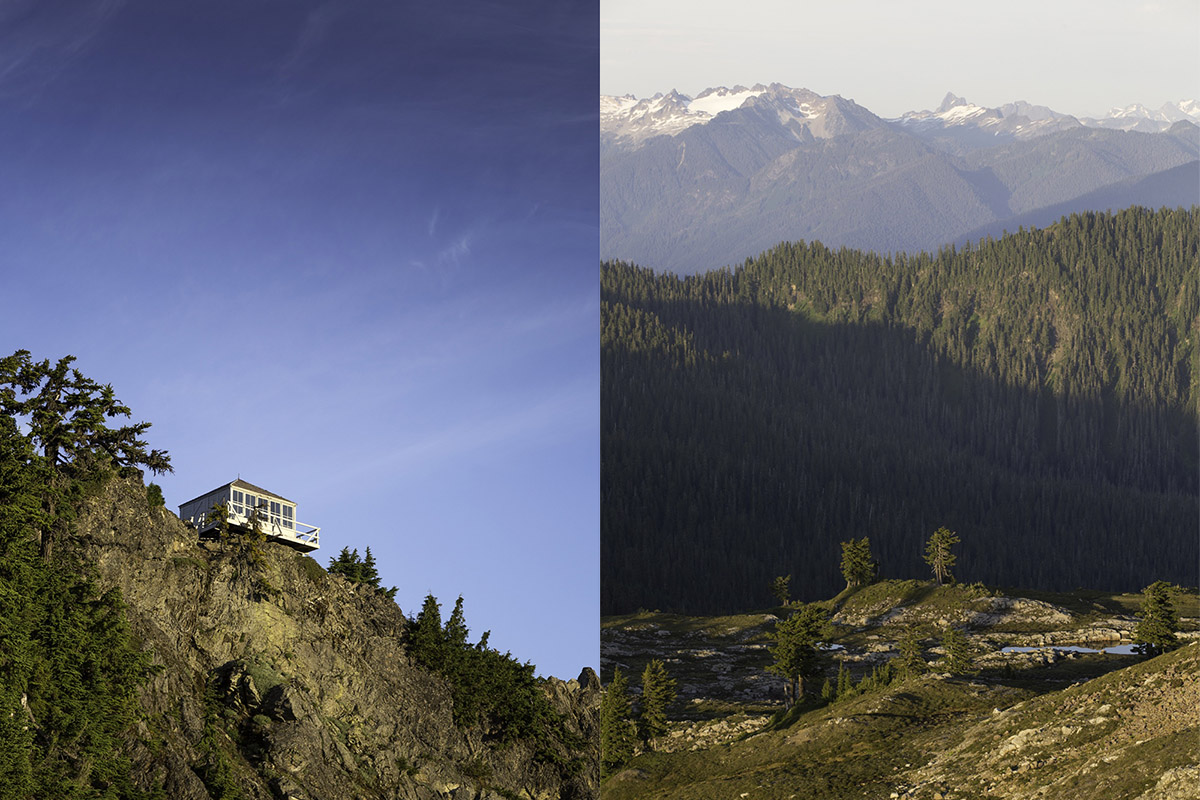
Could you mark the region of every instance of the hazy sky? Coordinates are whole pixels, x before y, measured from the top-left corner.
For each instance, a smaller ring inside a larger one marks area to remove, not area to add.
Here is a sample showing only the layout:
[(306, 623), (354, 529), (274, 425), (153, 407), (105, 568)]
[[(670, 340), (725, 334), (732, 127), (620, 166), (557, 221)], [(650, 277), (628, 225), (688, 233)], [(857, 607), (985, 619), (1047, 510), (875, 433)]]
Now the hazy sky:
[(84, 375), (112, 384), (138, 420), (150, 420), (149, 445), (170, 450), (176, 472), (159, 479), (171, 507), (239, 476), (298, 502), (298, 520), (322, 527), (322, 565), (344, 546), (372, 550), (403, 611), (414, 614), (429, 591), (449, 610), (461, 592), (472, 640), (490, 628), (491, 645), (567, 679), (598, 663), (598, 492), (597, 12), (595, 2), (452, 3), (248, 1), (29, 2), (0, 4), (0, 223), (4, 308), (0, 331), (5, 353), (27, 348), (38, 359), (74, 354)]
[(881, 116), (894, 117), (911, 110), (934, 109), (949, 90), (983, 106), (1024, 100), (1078, 116), (1100, 116), (1112, 108), (1139, 102), (1156, 109), (1169, 100), (1200, 99), (1200, 4), (1194, 0), (1013, 0), (1003, 3), (965, 2), (961, 0), (844, 0), (840, 2), (781, 0), (603, 0), (601, 7), (601, 93), (648, 96), (674, 88), (691, 96), (712, 86), (777, 82), (850, 98)]

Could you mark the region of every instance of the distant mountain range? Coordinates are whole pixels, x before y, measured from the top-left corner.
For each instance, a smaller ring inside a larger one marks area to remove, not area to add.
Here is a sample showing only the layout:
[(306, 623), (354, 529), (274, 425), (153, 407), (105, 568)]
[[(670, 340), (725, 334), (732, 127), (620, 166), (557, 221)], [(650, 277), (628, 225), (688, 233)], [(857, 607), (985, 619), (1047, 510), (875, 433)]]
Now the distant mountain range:
[(949, 93), (936, 111), (917, 111), (888, 120), (849, 100), (776, 84), (711, 88), (693, 98), (674, 91), (649, 98), (601, 96), (601, 255), (688, 274), (739, 262), (785, 240), (810, 240), (883, 252), (928, 250), (1031, 224), (1043, 224), (1073, 211), (1118, 209), (1129, 205), (1188, 206), (1200, 201), (1200, 101), (1169, 102), (1156, 111), (1136, 104), (1099, 118), (1079, 118), (1022, 101), (987, 109)]

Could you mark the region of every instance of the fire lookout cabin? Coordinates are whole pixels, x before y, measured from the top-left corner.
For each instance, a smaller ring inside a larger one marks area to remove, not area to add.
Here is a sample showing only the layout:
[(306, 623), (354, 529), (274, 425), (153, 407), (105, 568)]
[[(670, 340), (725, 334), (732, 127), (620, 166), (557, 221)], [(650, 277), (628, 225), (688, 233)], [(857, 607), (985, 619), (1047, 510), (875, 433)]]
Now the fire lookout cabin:
[(209, 512), (219, 504), (225, 504), (228, 511), (227, 521), (231, 528), (250, 529), (250, 513), (257, 508), (261, 528), (269, 540), (277, 541), (307, 553), (319, 548), (319, 527), (302, 524), (296, 521), (296, 503), (252, 484), (239, 479), (182, 504), (179, 508), (180, 519), (191, 523), (201, 536), (217, 528), (217, 522), (208, 518)]

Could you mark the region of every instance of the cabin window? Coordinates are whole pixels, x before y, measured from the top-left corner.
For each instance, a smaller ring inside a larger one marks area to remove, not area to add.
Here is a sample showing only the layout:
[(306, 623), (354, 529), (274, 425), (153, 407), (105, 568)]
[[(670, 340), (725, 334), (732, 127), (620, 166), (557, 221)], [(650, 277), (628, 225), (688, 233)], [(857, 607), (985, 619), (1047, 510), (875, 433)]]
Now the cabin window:
[(269, 505), (270, 521), (273, 525), (279, 525), (281, 522), (281, 504), (276, 501), (270, 501)]
[(244, 496), (242, 490), (232, 490), (232, 496), (231, 513), (238, 515), (245, 515), (244, 504)]
[(294, 522), (293, 518), (294, 514), (294, 508), (285, 504), (282, 508), (282, 525), (284, 528), (291, 529), (294, 527)]

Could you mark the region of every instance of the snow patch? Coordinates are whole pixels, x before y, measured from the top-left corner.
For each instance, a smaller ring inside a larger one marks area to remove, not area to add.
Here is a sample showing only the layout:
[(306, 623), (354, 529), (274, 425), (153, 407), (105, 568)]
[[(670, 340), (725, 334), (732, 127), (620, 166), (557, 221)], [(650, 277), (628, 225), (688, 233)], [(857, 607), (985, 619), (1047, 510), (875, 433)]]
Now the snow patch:
[(720, 113), (738, 108), (748, 99), (762, 95), (767, 90), (763, 89), (751, 89), (731, 90), (722, 88), (710, 89), (699, 95), (688, 104), (688, 112), (693, 113), (701, 113), (715, 116)]

